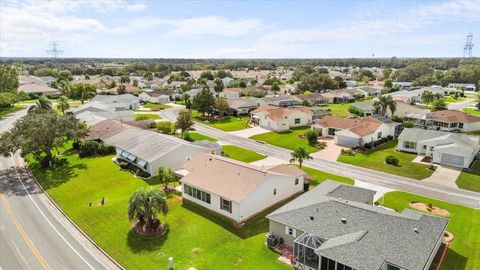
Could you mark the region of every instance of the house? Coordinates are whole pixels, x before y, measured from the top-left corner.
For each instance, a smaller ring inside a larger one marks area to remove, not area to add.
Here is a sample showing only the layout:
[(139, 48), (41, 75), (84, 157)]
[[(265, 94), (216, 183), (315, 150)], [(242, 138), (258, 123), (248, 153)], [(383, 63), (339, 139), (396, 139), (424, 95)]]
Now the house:
[(229, 87), (227, 86), (231, 83), (230, 82), (234, 81), (234, 79), (230, 77), (226, 77), (221, 79), (223, 83), (224, 86), (227, 87)]
[(348, 88), (349, 87), (355, 87), (357, 83), (355, 80), (345, 80), (345, 82)]
[[(371, 205), (371, 198), (375, 192), (370, 190), (343, 184), (328, 180), (268, 215), (269, 225), (269, 231), (268, 240), (273, 239), (293, 249), (293, 262), (295, 269), (337, 269), (349, 270), (353, 269), (362, 270), (428, 270), (434, 258), (443, 251), (442, 242), (448, 219), (426, 214), (406, 208), (400, 213)], [(272, 248), (276, 241), (267, 241)]]
[(46, 83), (41, 79), (39, 77), (27, 75), (20, 75), (22, 76), (18, 76), (18, 81), (20, 86), (22, 85), (29, 84), (33, 84), (46, 85)]
[(163, 91), (147, 91), (139, 94), (139, 98), (144, 102), (160, 104), (165, 104), (170, 102), (170, 96), (168, 95)]
[(421, 99), (422, 95), (425, 91), (429, 91), (435, 95), (439, 95), (443, 97), (445, 95), (446, 91), (444, 88), (440, 87), (422, 87), (422, 88), (411, 90), (401, 90), (399, 91), (386, 94), (392, 96), (393, 99), (397, 101), (402, 101), (406, 103), (410, 103), (419, 102), (423, 101)]
[(243, 98), (233, 99), (227, 99), (227, 102), (234, 116), (235, 115), (243, 115), (248, 114), (253, 110), (259, 107), (258, 103), (257, 103), (256, 99), (248, 97), (241, 97)]
[(135, 96), (131, 94), (123, 94), (121, 95), (96, 95), (93, 99), (92, 97), (92, 101), (97, 101), (106, 104), (111, 107), (112, 107), (116, 110), (114, 111), (129, 110), (134, 110), (139, 108), (140, 106), (140, 98)]
[(375, 113), (375, 109), (373, 105), (370, 103), (355, 103), (350, 106), (354, 108), (355, 108), (363, 112), (363, 116), (367, 116), (372, 115)]
[(449, 83), (448, 86), (448, 88), (462, 89), (462, 90), (471, 91), (476, 91), (476, 87), (475, 84), (463, 83)]
[(96, 140), (105, 142), (109, 138), (126, 130), (132, 128), (118, 121), (116, 121), (109, 119), (107, 119), (89, 126), (87, 135), (85, 140)]
[(292, 165), (280, 165), (267, 168), (263, 168), (224, 157), (208, 154), (199, 154), (183, 165), (181, 170), (177, 170), (176, 173), (183, 176), (180, 180), (182, 184), (183, 199), (197, 204), (231, 219), (237, 223), (241, 223), (282, 201), (303, 192), (305, 172)]
[(311, 94), (303, 94), (295, 95), (295, 97), (301, 99), (303, 104), (303, 102), (307, 102), (312, 105), (320, 105), (324, 104), (328, 102), (328, 99), (323, 96), (322, 94), (318, 93), (313, 93)]
[[(73, 112), (76, 118), (90, 126), (107, 119), (122, 121), (133, 121), (135, 117), (134, 111), (95, 111), (94, 105), (85, 110), (77, 112)], [(87, 110), (92, 109), (94, 110)]]
[(306, 126), (311, 124), (313, 119), (313, 114), (312, 110), (306, 107), (279, 107), (268, 105), (264, 105), (259, 107), (251, 112), (251, 121), (255, 124), (261, 127), (272, 130), (277, 131), (286, 131), (292, 128), (297, 127)]
[(453, 166), (463, 168), (469, 168), (479, 151), (480, 147), (479, 138), (475, 136), (471, 136), (463, 134), (438, 131), (415, 128), (407, 128), (403, 130), (398, 139), (398, 143), (397, 150), (400, 151), (413, 153), (422, 156), (428, 157), (435, 163)]
[(370, 116), (358, 118), (342, 118), (330, 116), (325, 116), (316, 120), (314, 125), (312, 125), (312, 129), (318, 131), (320, 136), (333, 137), (335, 138), (335, 143), (342, 146), (349, 147), (355, 147), (362, 146), (367, 143), (371, 143), (386, 137), (395, 135), (395, 128), (397, 124), (392, 121), (385, 118)]
[(365, 97), (375, 97), (380, 96), (382, 92), (382, 88), (376, 87), (366, 86), (364, 86), (362, 87), (353, 88), (356, 89), (362, 93), (363, 93)]
[(232, 99), (236, 99), (240, 98), (240, 92), (232, 90), (229, 88), (225, 88), (220, 94), (219, 92), (219, 97), (221, 98)]
[(285, 107), (298, 106), (302, 104), (302, 100), (296, 97), (297, 96), (287, 95), (280, 95), (276, 96), (273, 96), (261, 98), (257, 99), (257, 101), (260, 106), (265, 105), (269, 105), (281, 107)]
[(326, 98), (329, 104), (330, 103), (344, 103), (356, 101), (352, 93), (347, 92), (343, 91), (335, 91), (333, 92), (328, 92), (322, 93), (322, 96)]
[(393, 89), (394, 88), (398, 88), (400, 90), (407, 90), (411, 88), (412, 86), (413, 85), (409, 82), (392, 82)]
[(111, 94), (115, 94), (113, 95), (120, 94), (121, 92), (126, 93), (136, 93), (140, 92), (140, 88), (136, 86), (129, 84), (120, 84), (108, 90), (110, 93)]
[(427, 125), (440, 130), (451, 131), (457, 130), (467, 132), (473, 132), (480, 131), (480, 116), (468, 114), (462, 111), (450, 110), (443, 110), (429, 113), (426, 115), (427, 121)]
[[(401, 101), (397, 101), (396, 104), (396, 109), (394, 113), (394, 115), (402, 119), (409, 118), (407, 117), (418, 115), (425, 115), (430, 111), (427, 109), (425, 109), (417, 107)], [(392, 118), (391, 110), (387, 110), (387, 116), (391, 118)]]
[(134, 165), (150, 175), (156, 175), (160, 167), (176, 170), (180, 169), (183, 164), (198, 154), (203, 153), (207, 153), (220, 154), (220, 146), (216, 143), (214, 148), (209, 148), (177, 138), (173, 136), (166, 135), (151, 131), (134, 129), (128, 129), (109, 138), (108, 143), (116, 147), (116, 159)]
[(46, 85), (42, 84), (33, 83), (31, 84), (24, 84), (19, 86), (17, 91), (20, 92), (18, 93), (23, 92), (27, 94), (33, 94), (49, 96), (58, 96), (60, 95), (60, 91), (58, 89), (52, 88)]

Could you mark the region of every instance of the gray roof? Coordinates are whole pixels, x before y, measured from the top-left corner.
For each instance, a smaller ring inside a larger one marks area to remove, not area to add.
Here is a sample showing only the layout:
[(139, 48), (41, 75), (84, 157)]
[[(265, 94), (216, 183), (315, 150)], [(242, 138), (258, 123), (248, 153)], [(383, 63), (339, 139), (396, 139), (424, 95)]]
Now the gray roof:
[(139, 102), (140, 100), (141, 99), (131, 94), (123, 94), (121, 95), (96, 95), (93, 99), (92, 97), (92, 101), (98, 101), (106, 103), (124, 103)]
[(451, 138), (455, 141), (461, 141), (465, 143), (473, 145), (476, 142), (478, 145), (478, 139), (477, 137), (459, 133), (453, 133), (449, 132), (418, 128), (405, 128), (399, 136), (399, 140), (405, 140), (415, 142), (417, 142), (425, 140), (429, 140), (440, 137), (447, 137)]
[[(448, 223), (447, 219), (431, 216), (407, 209), (400, 213), (395, 212), (367, 204), (330, 197), (332, 187), (344, 184), (332, 183), (332, 181), (327, 181), (270, 214), (266, 217), (271, 220), (317, 236), (326, 241), (317, 249), (316, 253), (359, 270), (379, 269), (386, 262), (411, 270), (424, 269), (430, 258)], [(355, 192), (356, 187), (352, 187), (352, 191), (347, 193)], [(342, 222), (343, 217), (347, 222)]]
[(335, 198), (358, 202), (363, 203), (368, 203), (373, 197), (376, 192), (376, 191), (371, 190), (352, 186), (339, 184), (338, 187), (337, 187), (327, 194), (327, 196)]

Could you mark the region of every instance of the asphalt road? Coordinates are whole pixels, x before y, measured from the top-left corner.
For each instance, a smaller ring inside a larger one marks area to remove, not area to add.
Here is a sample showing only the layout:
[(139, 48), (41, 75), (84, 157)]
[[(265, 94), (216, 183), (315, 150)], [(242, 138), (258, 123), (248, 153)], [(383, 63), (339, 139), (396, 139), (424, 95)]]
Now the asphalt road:
[[(0, 157), (0, 270), (16, 269), (118, 269), (118, 267), (97, 248), (67, 219), (59, 211), (36, 184), (24, 167), (23, 159), (18, 155), (8, 158)], [(25, 109), (7, 118), (0, 121), (0, 132), (8, 130), (14, 121), (26, 113)]]
[[(480, 208), (480, 194), (475, 192), (451, 188), (433, 183), (424, 182), (417, 180), (377, 171), (347, 164), (343, 163), (329, 161), (317, 158), (312, 159), (314, 160), (304, 161), (304, 165), (310, 167), (331, 173), (374, 184), (394, 189), (413, 193), (446, 201), (470, 207)], [(194, 127), (198, 132), (225, 142), (245, 148), (266, 155), (288, 161), (291, 157), (290, 150), (236, 136), (200, 123), (195, 123)], [(172, 121), (175, 121), (179, 111), (184, 108), (181, 106), (176, 106), (160, 112), (162, 118)]]

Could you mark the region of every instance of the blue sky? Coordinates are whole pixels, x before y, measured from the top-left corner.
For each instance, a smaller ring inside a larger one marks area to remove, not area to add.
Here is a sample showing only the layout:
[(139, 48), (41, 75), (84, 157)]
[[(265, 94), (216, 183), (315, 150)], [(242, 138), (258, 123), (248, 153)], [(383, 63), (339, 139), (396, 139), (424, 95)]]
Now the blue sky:
[(174, 1), (78, 0), (72, 1), (0, 0), (0, 56), (47, 56), (46, 50), (50, 41), (57, 41), (64, 52), (63, 57), (193, 58), (310, 58), (349, 57), (405, 57), (461, 57), (467, 32), (474, 32), (474, 42), (479, 44), (474, 50), (474, 55), (479, 56), (480, 16), (480, 0), (414, 1), (276, 1), (272, 0), (256, 1)]

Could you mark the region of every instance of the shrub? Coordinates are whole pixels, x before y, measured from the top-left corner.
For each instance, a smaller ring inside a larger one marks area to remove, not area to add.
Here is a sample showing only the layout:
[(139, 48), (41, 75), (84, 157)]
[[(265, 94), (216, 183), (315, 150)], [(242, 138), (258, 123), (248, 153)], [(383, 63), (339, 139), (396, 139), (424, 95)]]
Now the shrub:
[(316, 146), (318, 148), (321, 150), (325, 149), (327, 147), (327, 143), (325, 142), (318, 142)]
[(74, 141), (72, 145), (73, 149), (78, 150), (80, 149), (81, 142), (77, 141), (75, 143)]
[(317, 132), (313, 130), (308, 130), (310, 131), (306, 132), (306, 137), (310, 145), (316, 145), (317, 143), (318, 138), (318, 134)]
[(80, 147), (79, 155), (81, 158), (86, 157), (95, 156), (100, 146), (100, 143), (96, 141), (86, 141), (82, 143)]
[(399, 160), (396, 156), (392, 155), (390, 155), (386, 157), (385, 160), (386, 163), (391, 165), (398, 166), (399, 164)]
[(435, 171), (436, 170), (436, 166), (435, 166), (431, 164), (428, 166), (429, 171), (430, 170)]
[(158, 122), (156, 125), (158, 132), (165, 134), (173, 134), (174, 132), (174, 124), (171, 122)]
[(392, 135), (388, 135), (387, 138), (388, 142), (389, 141), (393, 140), (393, 136)]
[(145, 120), (149, 119), (148, 115), (146, 114), (136, 114), (135, 117), (135, 121)]
[(183, 136), (183, 139), (190, 142), (194, 141), (190, 133), (189, 132), (185, 132)]
[(146, 126), (149, 128), (156, 128), (157, 126), (156, 122), (154, 121), (150, 121), (148, 125)]
[(399, 123), (403, 123), (404, 122), (402, 118), (398, 116), (394, 115), (392, 118), (392, 121)]
[(354, 150), (349, 148), (344, 148), (346, 149), (341, 149), (341, 155), (353, 156), (354, 154)]
[(367, 149), (372, 149), (373, 148), (373, 144), (370, 142), (371, 143), (366, 143), (362, 146)]
[(413, 127), (413, 123), (410, 121), (404, 121), (403, 124), (404, 128), (412, 128)]
[(359, 116), (363, 116), (364, 113), (363, 112), (361, 109), (351, 106), (350, 106), (348, 110), (351, 113)]

